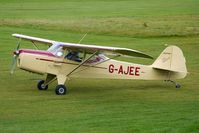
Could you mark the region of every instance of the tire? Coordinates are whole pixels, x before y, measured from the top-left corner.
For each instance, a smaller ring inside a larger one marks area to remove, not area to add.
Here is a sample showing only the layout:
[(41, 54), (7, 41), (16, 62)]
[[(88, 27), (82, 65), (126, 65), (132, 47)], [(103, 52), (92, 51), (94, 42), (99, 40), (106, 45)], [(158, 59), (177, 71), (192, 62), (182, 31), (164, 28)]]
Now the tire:
[(181, 86), (180, 84), (176, 84), (176, 88), (178, 89), (182, 87)]
[(44, 80), (40, 80), (37, 85), (37, 88), (40, 90), (47, 90), (48, 89), (48, 85), (44, 86), (44, 82), (46, 82)]
[(67, 91), (66, 87), (64, 86), (66, 85), (58, 85), (57, 87), (56, 85), (55, 92), (57, 95), (65, 95)]

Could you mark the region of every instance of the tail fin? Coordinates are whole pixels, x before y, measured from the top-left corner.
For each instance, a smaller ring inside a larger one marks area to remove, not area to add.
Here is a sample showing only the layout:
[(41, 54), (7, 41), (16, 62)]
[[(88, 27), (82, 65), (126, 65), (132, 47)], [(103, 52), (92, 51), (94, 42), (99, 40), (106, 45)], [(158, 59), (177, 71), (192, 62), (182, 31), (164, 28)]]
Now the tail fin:
[(160, 55), (155, 61), (152, 65), (153, 68), (157, 69), (166, 70), (172, 72), (173, 72), (171, 76), (171, 77), (179, 79), (182, 78), (184, 78), (187, 74), (186, 61), (182, 51), (179, 47), (175, 46), (168, 46)]

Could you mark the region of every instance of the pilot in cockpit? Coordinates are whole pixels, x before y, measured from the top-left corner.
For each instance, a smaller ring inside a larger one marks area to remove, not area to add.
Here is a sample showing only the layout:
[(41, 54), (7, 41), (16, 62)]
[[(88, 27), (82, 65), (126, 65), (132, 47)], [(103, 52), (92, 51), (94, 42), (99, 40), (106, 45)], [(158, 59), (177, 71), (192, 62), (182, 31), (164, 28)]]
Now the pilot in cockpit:
[(65, 57), (66, 59), (76, 61), (77, 62), (81, 62), (81, 58), (79, 56), (79, 52), (74, 51), (70, 51)]

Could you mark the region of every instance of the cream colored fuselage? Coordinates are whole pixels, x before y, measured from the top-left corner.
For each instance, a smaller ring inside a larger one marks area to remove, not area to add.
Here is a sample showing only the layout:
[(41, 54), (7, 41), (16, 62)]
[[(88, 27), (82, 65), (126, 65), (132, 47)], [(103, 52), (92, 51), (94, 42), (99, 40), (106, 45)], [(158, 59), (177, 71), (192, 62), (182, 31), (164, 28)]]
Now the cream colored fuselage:
[[(109, 60), (99, 63), (86, 63), (80, 67), (69, 76), (70, 77), (91, 78), (99, 78), (120, 79), (134, 79), (153, 80), (163, 80), (174, 79), (183, 78), (184, 74), (180, 73), (163, 70), (154, 69), (151, 65), (145, 65), (135, 64), (111, 59), (107, 59)], [(22, 53), (19, 55), (18, 62), (18, 67), (24, 70), (42, 74), (50, 74), (58, 76), (61, 75), (66, 76), (80, 64), (81, 63), (73, 61), (63, 58), (56, 57), (45, 55), (36, 54), (28, 53)]]

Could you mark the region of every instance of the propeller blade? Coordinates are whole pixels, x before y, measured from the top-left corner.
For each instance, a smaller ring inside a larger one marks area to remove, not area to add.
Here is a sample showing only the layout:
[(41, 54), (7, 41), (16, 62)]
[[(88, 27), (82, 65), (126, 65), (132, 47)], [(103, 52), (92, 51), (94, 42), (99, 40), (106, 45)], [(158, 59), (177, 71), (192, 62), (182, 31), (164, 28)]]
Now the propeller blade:
[(16, 50), (15, 49), (12, 63), (11, 67), (10, 74), (13, 74), (16, 67), (17, 59), (19, 55), (19, 50), (20, 46), (21, 38), (20, 38), (17, 45)]
[(18, 56), (16, 54), (15, 56), (14, 54), (12, 63), (11, 67), (10, 74), (13, 74), (16, 67), (17, 60)]
[(16, 49), (17, 50), (19, 50), (20, 46), (20, 42), (18, 42)]

